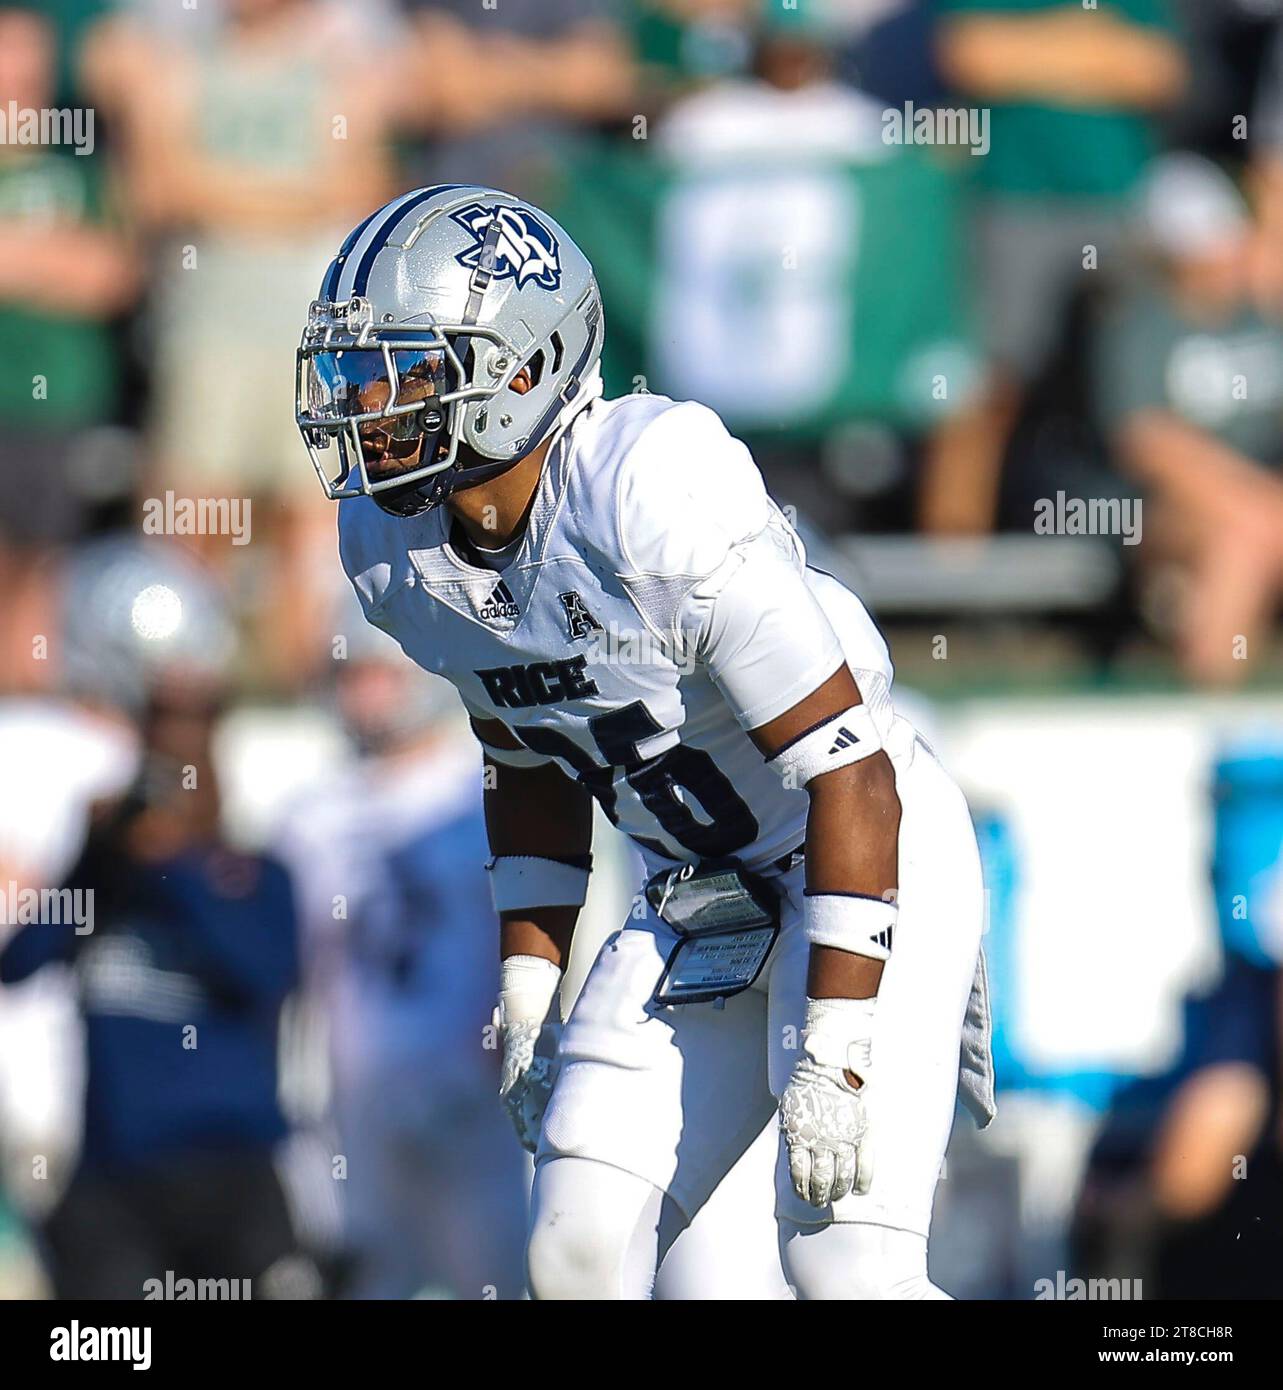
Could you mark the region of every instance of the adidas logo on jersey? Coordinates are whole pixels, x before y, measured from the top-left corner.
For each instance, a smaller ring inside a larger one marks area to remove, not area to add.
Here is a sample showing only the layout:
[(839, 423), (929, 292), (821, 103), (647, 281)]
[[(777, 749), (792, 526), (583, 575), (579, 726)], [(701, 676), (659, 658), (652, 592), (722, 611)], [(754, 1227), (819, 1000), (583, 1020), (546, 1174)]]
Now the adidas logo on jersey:
[(486, 603), (480, 608), (480, 616), (483, 620), (490, 621), (498, 619), (515, 619), (519, 617), (520, 610), (505, 582), (499, 580)]
[(838, 737), (828, 751), (829, 757), (860, 742), (859, 738), (844, 726), (839, 726)]
[(594, 632), (600, 632), (604, 630), (601, 625), (586, 607), (582, 598), (575, 590), (558, 595), (566, 615), (568, 626), (568, 639), (572, 641), (587, 637)]

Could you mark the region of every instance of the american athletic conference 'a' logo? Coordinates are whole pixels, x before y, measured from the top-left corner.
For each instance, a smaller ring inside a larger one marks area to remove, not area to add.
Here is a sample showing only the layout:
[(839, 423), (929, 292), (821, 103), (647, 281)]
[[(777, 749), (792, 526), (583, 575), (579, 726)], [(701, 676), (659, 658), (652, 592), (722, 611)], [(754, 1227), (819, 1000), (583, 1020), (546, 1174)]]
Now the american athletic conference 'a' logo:
[(497, 220), (501, 228), (495, 246), (494, 279), (515, 278), (520, 289), (531, 281), (543, 289), (556, 290), (562, 282), (558, 242), (549, 229), (532, 214), (522, 209), (509, 206), (474, 203), (451, 215), (453, 220), (475, 238), (474, 245), (455, 256), (458, 263), (469, 268), (477, 267), (490, 223)]

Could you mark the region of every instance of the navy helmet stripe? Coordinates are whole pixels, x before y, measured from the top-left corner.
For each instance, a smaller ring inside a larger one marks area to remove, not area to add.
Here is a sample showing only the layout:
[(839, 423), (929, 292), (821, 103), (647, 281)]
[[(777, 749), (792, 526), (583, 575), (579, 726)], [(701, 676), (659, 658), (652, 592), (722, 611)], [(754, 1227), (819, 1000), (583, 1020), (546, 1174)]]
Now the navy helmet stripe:
[(380, 213), (381, 208), (374, 211), (355, 227), (345, 240), (331, 264), (321, 291), (322, 301), (334, 302), (344, 262), (361, 235)]
[(369, 275), (376, 257), (386, 244), (388, 238), (404, 216), (441, 193), (468, 186), (460, 184), (443, 184), (426, 188), (406, 202), (396, 206), (382, 225), (375, 232), (367, 246), (357, 267), (351, 291), (351, 297), (365, 295)]
[(336, 299), (347, 300), (354, 294), (353, 286), (355, 266), (353, 257), (364, 252), (365, 247), (394, 222), (401, 209), (417, 194), (419, 190), (411, 190), (381, 207), (357, 229), (357, 235), (345, 257), (345, 265), (336, 285)]

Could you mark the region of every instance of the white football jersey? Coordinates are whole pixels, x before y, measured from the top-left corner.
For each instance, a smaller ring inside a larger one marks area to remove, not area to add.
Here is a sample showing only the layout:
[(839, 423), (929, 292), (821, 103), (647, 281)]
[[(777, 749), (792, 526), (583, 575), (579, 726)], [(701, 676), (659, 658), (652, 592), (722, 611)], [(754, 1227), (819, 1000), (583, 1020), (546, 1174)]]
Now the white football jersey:
[(454, 683), (473, 716), (502, 722), (527, 747), (581, 780), (617, 825), (640, 845), (651, 867), (725, 855), (762, 868), (802, 844), (808, 801), (805, 791), (786, 789), (745, 733), (793, 707), (847, 661), (892, 756), (913, 737), (890, 707), (891, 666), (885, 644), (859, 600), (833, 577), (807, 566), (802, 542), (765, 489), (748, 451), (708, 408), (649, 394), (609, 401), (592, 397), (562, 425), (550, 449), (524, 535), (503, 572), (469, 563), (447, 507), (407, 520), (387, 515), (368, 497), (340, 503), (340, 552), (369, 620), (395, 637), (412, 661)]

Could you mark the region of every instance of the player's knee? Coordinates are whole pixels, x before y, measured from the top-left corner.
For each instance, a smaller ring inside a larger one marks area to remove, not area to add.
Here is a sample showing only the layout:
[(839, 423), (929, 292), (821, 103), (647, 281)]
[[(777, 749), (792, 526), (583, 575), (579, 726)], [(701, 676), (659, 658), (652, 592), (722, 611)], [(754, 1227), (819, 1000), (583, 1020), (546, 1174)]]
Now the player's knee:
[(570, 1210), (553, 1211), (532, 1225), (526, 1251), (527, 1281), (531, 1298), (544, 1301), (562, 1300), (611, 1299), (620, 1297), (619, 1285), (627, 1241), (614, 1238), (611, 1231)]
[(933, 1284), (927, 1273), (926, 1239), (908, 1232), (860, 1224), (835, 1223), (824, 1226), (804, 1227), (781, 1221), (781, 1250), (786, 1276), (800, 1300), (889, 1301), (947, 1300), (950, 1296)]
[(541, 1166), (536, 1176), (526, 1257), (527, 1283), (532, 1298), (539, 1300), (626, 1299), (650, 1297), (656, 1261), (655, 1227), (662, 1195), (645, 1180), (590, 1160), (561, 1158)]
[(854, 1300), (875, 1301), (913, 1301), (948, 1300), (949, 1296), (930, 1281), (925, 1265), (919, 1269), (911, 1271), (889, 1269), (883, 1270), (874, 1269), (856, 1272), (852, 1280), (853, 1291), (843, 1296)]

